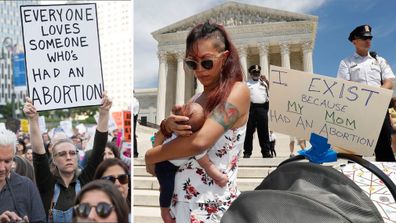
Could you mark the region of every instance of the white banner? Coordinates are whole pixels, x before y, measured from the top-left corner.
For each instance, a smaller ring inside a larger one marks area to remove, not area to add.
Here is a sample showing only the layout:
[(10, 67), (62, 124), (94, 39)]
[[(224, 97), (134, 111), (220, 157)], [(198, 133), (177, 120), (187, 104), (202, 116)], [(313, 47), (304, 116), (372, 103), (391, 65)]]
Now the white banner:
[(72, 121), (70, 120), (63, 120), (65, 121), (60, 121), (60, 126), (63, 130), (65, 133), (69, 138), (74, 135), (72, 124)]
[(92, 3), (86, 4), (46, 5), (37, 5), (21, 6), (21, 15), (24, 45), (26, 56), (26, 70), (28, 89), (29, 95), (38, 111), (78, 107), (97, 105), (101, 104), (102, 93), (104, 88), (103, 81), (100, 54), (98, 29), (97, 25), (96, 4)]
[(41, 131), (41, 133), (47, 132), (47, 130), (45, 120), (45, 116), (39, 116), (39, 120), (38, 118), (39, 123), (39, 127)]
[(291, 135), (300, 138), (309, 139), (311, 133), (316, 133), (328, 139), (328, 143), (346, 150), (351, 153), (368, 156), (372, 156), (376, 145), (380, 130), (382, 126), (392, 94), (391, 90), (359, 84), (354, 82), (298, 71), (275, 66), (270, 66), (270, 83), (269, 92), (270, 98), (269, 121), (269, 126), (271, 130)]

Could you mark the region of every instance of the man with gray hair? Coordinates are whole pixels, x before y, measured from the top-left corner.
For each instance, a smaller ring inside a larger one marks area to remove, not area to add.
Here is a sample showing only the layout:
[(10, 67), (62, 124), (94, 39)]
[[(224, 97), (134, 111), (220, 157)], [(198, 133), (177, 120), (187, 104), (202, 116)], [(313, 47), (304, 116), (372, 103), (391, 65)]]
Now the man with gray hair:
[(16, 135), (12, 132), (6, 129), (0, 129), (0, 222), (44, 222), (46, 221), (44, 209), (40, 198), (38, 190), (31, 180), (26, 177), (19, 175), (11, 170), (13, 159), (15, 155), (16, 145)]

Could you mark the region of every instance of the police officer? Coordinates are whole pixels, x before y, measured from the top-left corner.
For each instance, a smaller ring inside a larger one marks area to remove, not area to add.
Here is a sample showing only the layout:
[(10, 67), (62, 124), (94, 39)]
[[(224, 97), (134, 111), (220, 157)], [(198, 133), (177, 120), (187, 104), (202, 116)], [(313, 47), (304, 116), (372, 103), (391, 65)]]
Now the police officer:
[(248, 70), (250, 74), (251, 79), (247, 83), (250, 90), (250, 94), (251, 102), (245, 140), (244, 145), (244, 158), (249, 158), (252, 153), (253, 135), (257, 127), (260, 148), (261, 146), (261, 152), (263, 157), (271, 157), (270, 152), (269, 134), (268, 127), (268, 111), (269, 107), (268, 92), (268, 81), (265, 77), (260, 75), (261, 67), (258, 65), (252, 65)]
[[(392, 81), (395, 77), (390, 67), (384, 58), (378, 56), (373, 52), (368, 52), (371, 46), (371, 42), (373, 37), (371, 33), (372, 28), (368, 25), (363, 25), (355, 28), (350, 34), (348, 39), (355, 47), (356, 51), (353, 55), (346, 58), (341, 61), (339, 67), (337, 77), (340, 78), (372, 86), (380, 87), (388, 89), (392, 89), (393, 86)], [(388, 112), (386, 114), (377, 144), (375, 150), (376, 161), (396, 161), (391, 147), (391, 128), (392, 130)]]

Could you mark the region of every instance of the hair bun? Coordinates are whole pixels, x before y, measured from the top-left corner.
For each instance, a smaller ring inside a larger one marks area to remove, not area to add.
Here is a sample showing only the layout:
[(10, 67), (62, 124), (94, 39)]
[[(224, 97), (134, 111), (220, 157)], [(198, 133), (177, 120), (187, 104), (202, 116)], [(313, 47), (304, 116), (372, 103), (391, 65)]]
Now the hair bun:
[(214, 24), (208, 20), (209, 21), (206, 21), (203, 25), (202, 29), (202, 33), (210, 33), (214, 32), (217, 28), (215, 24)]

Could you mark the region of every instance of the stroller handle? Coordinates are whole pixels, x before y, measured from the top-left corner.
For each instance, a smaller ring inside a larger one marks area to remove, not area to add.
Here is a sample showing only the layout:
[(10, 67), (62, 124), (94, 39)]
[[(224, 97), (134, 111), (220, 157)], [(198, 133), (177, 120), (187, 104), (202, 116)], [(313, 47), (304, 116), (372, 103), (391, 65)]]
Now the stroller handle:
[[(376, 166), (370, 162), (358, 156), (350, 154), (341, 153), (337, 153), (337, 158), (339, 158), (349, 160), (354, 162), (362, 166), (367, 169), (375, 175), (386, 185), (393, 197), (396, 203), (396, 186), (390, 178), (385, 174)], [(279, 164), (279, 166), (283, 165), (287, 163), (300, 160), (304, 160), (306, 156), (300, 155), (298, 155), (293, 157), (283, 161), (283, 162)]]

